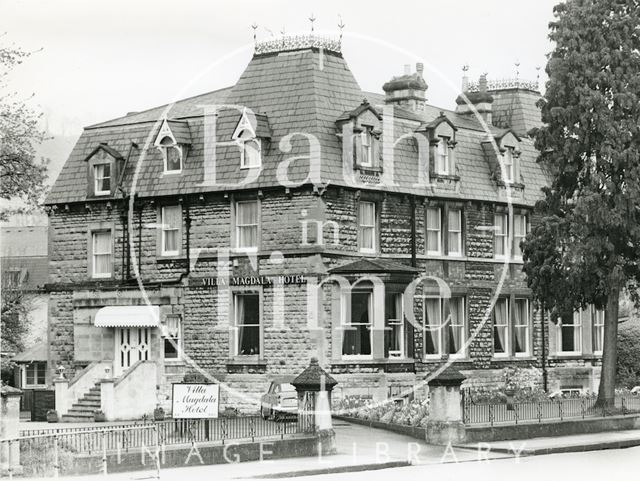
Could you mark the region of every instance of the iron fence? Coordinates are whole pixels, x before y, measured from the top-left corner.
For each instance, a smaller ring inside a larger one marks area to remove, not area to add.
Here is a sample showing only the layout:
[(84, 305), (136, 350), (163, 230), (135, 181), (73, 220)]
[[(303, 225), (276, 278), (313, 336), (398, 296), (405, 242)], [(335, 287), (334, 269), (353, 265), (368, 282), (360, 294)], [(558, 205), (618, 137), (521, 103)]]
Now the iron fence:
[(80, 454), (101, 456), (104, 474), (106, 471), (107, 453), (124, 453), (136, 448), (145, 449), (152, 453), (164, 446), (210, 442), (219, 442), (223, 444), (228, 441), (283, 438), (293, 435), (313, 432), (315, 423), (305, 415), (278, 421), (266, 420), (259, 416), (240, 416), (214, 419), (172, 419), (161, 421), (110, 426), (93, 426), (78, 428), (64, 428), (21, 431), (19, 438), (0, 440), (0, 444), (10, 452), (12, 447), (18, 445), (22, 464), (31, 470), (26, 474), (36, 476), (57, 476), (67, 463), (73, 463), (73, 457)]
[[(612, 414), (600, 406), (596, 406), (596, 397), (584, 397), (553, 399), (531, 402), (503, 403), (491, 403), (487, 402), (475, 403), (470, 395), (464, 395), (463, 400), (463, 419), (465, 424), (486, 424), (493, 425), (497, 423), (516, 424), (523, 422), (536, 422), (540, 423), (547, 420), (582, 419), (593, 417), (603, 417)], [(640, 396), (627, 395), (616, 397), (614, 413), (623, 415), (640, 413)]]

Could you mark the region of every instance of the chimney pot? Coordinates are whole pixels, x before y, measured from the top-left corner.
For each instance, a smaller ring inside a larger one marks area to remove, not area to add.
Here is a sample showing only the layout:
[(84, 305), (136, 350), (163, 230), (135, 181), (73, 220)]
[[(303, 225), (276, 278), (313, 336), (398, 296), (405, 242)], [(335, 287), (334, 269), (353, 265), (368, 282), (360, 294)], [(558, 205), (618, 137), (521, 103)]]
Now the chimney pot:
[(478, 83), (479, 91), (482, 92), (487, 92), (487, 74), (482, 74), (479, 79), (479, 85)]
[(404, 75), (410, 75), (411, 73), (411, 68), (410, 64), (405, 64), (404, 67)]
[(423, 76), (424, 66), (424, 64), (420, 62), (416, 63), (416, 72), (421, 76)]

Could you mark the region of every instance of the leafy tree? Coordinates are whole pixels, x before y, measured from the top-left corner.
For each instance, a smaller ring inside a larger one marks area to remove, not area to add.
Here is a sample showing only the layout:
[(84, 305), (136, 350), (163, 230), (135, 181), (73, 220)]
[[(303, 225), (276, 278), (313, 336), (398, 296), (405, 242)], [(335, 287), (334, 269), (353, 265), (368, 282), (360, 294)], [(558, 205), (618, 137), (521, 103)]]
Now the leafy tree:
[(0, 220), (5, 218), (12, 211), (26, 211), (38, 206), (44, 196), (47, 169), (44, 161), (36, 159), (35, 147), (45, 139), (45, 134), (38, 126), (40, 116), (31, 109), (14, 93), (6, 93), (8, 76), (12, 69), (23, 62), (30, 54), (14, 47), (0, 45), (0, 198), (12, 202), (12, 207), (4, 207), (0, 209)]
[(545, 67), (549, 77), (544, 97), (540, 103), (544, 126), (534, 132), (540, 162), (548, 169), (551, 181), (536, 209), (542, 219), (524, 242), (524, 269), (536, 298), (557, 317), (571, 315), (576, 308), (592, 303), (605, 309), (605, 325), (603, 363), (598, 402), (605, 407), (613, 407), (615, 388), (618, 318), (618, 301), (621, 290), (628, 286), (633, 294), (640, 275), (640, 88), (640, 3), (636, 0), (569, 0), (554, 7), (555, 20), (550, 24), (550, 39), (556, 44)]
[(640, 320), (637, 318), (631, 318), (621, 323), (619, 328), (618, 349), (617, 375), (618, 385), (622, 387), (631, 388), (640, 385)]
[[(24, 347), (25, 338), (29, 332), (30, 324), (27, 320), (29, 315), (34, 308), (34, 296), (18, 286), (9, 285), (4, 278), (3, 280), (1, 294), (1, 321), (0, 336), (1, 344), (0, 348), (2, 353), (11, 353), (20, 352)], [(8, 357), (3, 356), (0, 360), (0, 366), (3, 374), (11, 370), (12, 364)]]

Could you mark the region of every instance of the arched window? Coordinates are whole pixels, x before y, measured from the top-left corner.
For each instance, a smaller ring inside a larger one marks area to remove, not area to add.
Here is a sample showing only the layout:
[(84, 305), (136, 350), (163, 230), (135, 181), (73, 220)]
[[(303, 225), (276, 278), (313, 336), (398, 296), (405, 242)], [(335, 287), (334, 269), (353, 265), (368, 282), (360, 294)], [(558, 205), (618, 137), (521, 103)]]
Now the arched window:
[(183, 152), (181, 146), (177, 145), (170, 136), (165, 136), (160, 141), (158, 146), (163, 153), (164, 161), (164, 173), (178, 173), (182, 171), (182, 158)]
[(250, 130), (247, 129), (240, 132), (236, 139), (239, 143), (242, 149), (241, 152), (241, 168), (255, 168), (261, 166), (261, 144), (260, 139), (256, 138)]

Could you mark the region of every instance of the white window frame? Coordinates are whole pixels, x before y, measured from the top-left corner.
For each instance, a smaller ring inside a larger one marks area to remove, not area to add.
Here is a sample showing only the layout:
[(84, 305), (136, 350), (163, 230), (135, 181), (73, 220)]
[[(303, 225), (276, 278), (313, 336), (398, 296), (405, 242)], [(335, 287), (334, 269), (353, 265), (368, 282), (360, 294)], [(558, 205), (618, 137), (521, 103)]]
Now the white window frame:
[[(91, 232), (92, 252), (91, 251), (92, 257), (91, 261), (92, 263), (92, 278), (111, 278), (113, 275), (113, 232), (110, 230), (96, 230)], [(96, 256), (105, 256), (108, 255), (110, 259), (110, 268), (108, 273), (97, 273), (96, 270), (97, 263), (96, 260)], [(108, 234), (110, 242), (109, 251), (107, 252), (96, 252), (97, 236), (103, 234)]]
[[(586, 311), (580, 308), (578, 311), (574, 312), (571, 323), (565, 323), (561, 317), (557, 324), (557, 353), (562, 356), (571, 355), (582, 355), (582, 331), (584, 327), (584, 320), (583, 316)], [(567, 326), (573, 326), (574, 346), (574, 350), (570, 351), (563, 351), (563, 330), (562, 328)]]
[[(508, 213), (498, 212), (494, 214), (494, 258), (499, 259), (504, 259), (508, 258), (509, 252), (510, 225), (509, 221), (509, 217)], [(502, 218), (504, 222), (503, 224), (504, 230), (503, 232), (500, 232), (498, 228), (498, 218)], [(503, 247), (503, 253), (498, 255), (498, 250), (497, 248), (499, 241)]]
[[(341, 311), (343, 315), (340, 344), (341, 359), (348, 360), (365, 360), (373, 358), (374, 345), (373, 332), (375, 314), (374, 309), (375, 305), (374, 300), (374, 289), (360, 289), (354, 288), (341, 295), (343, 306), (344, 307)], [(354, 325), (361, 326), (369, 326), (369, 338), (371, 354), (344, 354), (344, 337), (347, 330)], [(368, 309), (369, 315), (368, 323), (353, 323), (351, 319), (352, 311), (352, 295), (355, 293), (369, 293), (369, 305)]]
[[(423, 328), (422, 332), (423, 338), (423, 345), (422, 352), (424, 359), (438, 359), (442, 358), (444, 350), (443, 341), (443, 329), (444, 325), (443, 318), (443, 308), (444, 304), (443, 300), (440, 296), (427, 294), (422, 294), (423, 315), (422, 324)], [(438, 305), (436, 312), (438, 313), (437, 334), (435, 338), (437, 341), (437, 352), (428, 354), (426, 351), (426, 344), (425, 340), (427, 335), (430, 335), (431, 330), (427, 329), (428, 324), (427, 320), (427, 302), (433, 302), (434, 300)]]
[[(603, 309), (597, 309), (592, 305), (592, 321), (593, 325), (592, 344), (593, 353), (599, 355), (603, 354), (604, 340), (604, 329), (605, 313)], [(596, 341), (597, 337), (596, 333), (599, 329), (601, 332), (601, 345), (602, 349), (596, 349)]]
[[(36, 361), (31, 363), (23, 365), (21, 370), (22, 380), (22, 388), (36, 388), (46, 386), (46, 376), (47, 366), (46, 362), (40, 361)], [(35, 383), (27, 383), (28, 378), (27, 371), (30, 367), (34, 368), (39, 365), (43, 365), (44, 373), (44, 382), (39, 384), (38, 379), (38, 370), (36, 369), (34, 373), (34, 377)]]
[[(520, 247), (520, 242), (524, 240), (528, 232), (528, 219), (526, 214), (514, 214), (513, 219), (513, 235), (512, 256), (514, 260), (522, 261), (522, 251)], [(522, 235), (517, 235), (518, 230), (516, 227), (519, 223), (522, 228)]]
[[(434, 255), (438, 256), (442, 255), (442, 209), (439, 207), (428, 207), (426, 210), (426, 245), (427, 255)], [(435, 231), (438, 245), (438, 250), (436, 251), (429, 249), (429, 233)], [(438, 225), (437, 229), (429, 228), (429, 219), (433, 212), (438, 214), (433, 216), (438, 219)]]
[(404, 312), (403, 293), (389, 293), (393, 298), (393, 302), (396, 304), (395, 309), (400, 311), (399, 318), (393, 319), (386, 319), (387, 327), (396, 326), (400, 327), (399, 331), (400, 349), (399, 351), (388, 350), (388, 358), (401, 359), (406, 357), (405, 340), (405, 329)]
[[(179, 255), (180, 251), (181, 240), (180, 238), (181, 224), (175, 227), (171, 227), (166, 223), (165, 218), (165, 209), (178, 209), (180, 212), (180, 219), (182, 216), (182, 209), (180, 205), (172, 205), (168, 206), (161, 206), (161, 254), (164, 256), (172, 256)], [(177, 248), (178, 249), (170, 251), (166, 249), (166, 234), (169, 232), (173, 232), (177, 231), (178, 235)]]
[[(362, 253), (375, 253), (377, 250), (377, 207), (375, 202), (369, 201), (364, 201), (360, 200), (358, 206), (358, 226), (360, 243), (359, 250)], [(373, 224), (366, 224), (361, 214), (362, 210), (361, 207), (366, 204), (371, 205), (373, 212)], [(371, 230), (372, 234), (372, 247), (364, 247), (364, 230)]]
[(440, 137), (440, 139), (436, 147), (436, 155), (435, 170), (436, 174), (441, 175), (451, 175), (450, 155), (450, 151), (448, 143), (448, 138), (444, 137)]
[[(259, 200), (244, 200), (235, 202), (234, 222), (235, 226), (235, 251), (240, 252), (256, 252), (260, 244), (260, 220), (261, 208)], [(244, 204), (255, 204), (257, 212), (256, 217), (256, 224), (240, 224), (238, 215), (239, 211), (238, 206)], [(241, 240), (240, 232), (242, 228), (250, 228), (255, 227), (256, 231), (256, 246), (240, 246), (240, 238)]]
[(373, 167), (373, 142), (371, 130), (370, 128), (364, 128), (360, 134), (360, 138), (362, 157), (359, 162), (360, 166), (365, 167)]
[[(456, 324), (455, 327), (462, 329), (462, 350), (455, 353), (450, 353), (449, 357), (453, 359), (467, 359), (467, 349), (466, 345), (467, 341), (467, 324), (466, 301), (466, 297), (462, 295), (454, 295), (448, 300), (450, 305), (454, 302), (459, 302), (459, 311), (462, 315), (462, 324)], [(445, 321), (447, 322), (451, 322), (452, 328), (454, 325), (451, 318), (450, 318)], [(451, 312), (449, 308), (449, 317)], [(451, 339), (447, 339), (451, 343)]]
[(526, 318), (524, 324), (517, 324), (517, 317), (514, 314), (513, 328), (514, 330), (514, 337), (518, 328), (525, 328), (525, 351), (521, 353), (515, 352), (516, 346), (513, 346), (515, 357), (527, 357), (531, 356), (531, 327), (530, 304), (528, 298), (520, 297), (515, 297), (514, 300), (514, 313), (515, 314), (517, 306), (519, 301), (524, 301), (525, 305), (525, 312)]
[(504, 172), (504, 179), (505, 183), (514, 183), (515, 172), (515, 168), (514, 161), (515, 163), (514, 148), (512, 147), (505, 147), (504, 153), (502, 155), (503, 164)]
[[(111, 190), (102, 190), (102, 183), (105, 179), (109, 179), (110, 187), (113, 188), (112, 181), (112, 167), (111, 163), (100, 162), (93, 165), (94, 191), (94, 195), (98, 196), (107, 195), (111, 195)], [(98, 173), (99, 168), (103, 168), (108, 165), (109, 171), (109, 176), (104, 176), (104, 172), (100, 177)]]
[[(511, 303), (509, 297), (497, 297), (492, 314), (492, 346), (494, 358), (505, 358), (510, 357), (511, 347), (511, 341), (510, 337), (511, 333), (510, 326)], [(499, 327), (505, 330), (504, 341), (504, 352), (495, 352), (495, 344), (496, 328)], [(496, 324), (497, 319), (495, 306), (500, 302), (504, 302), (506, 306), (506, 324)]]
[[(168, 329), (167, 322), (166, 322), (164, 328), (162, 335), (163, 339), (163, 357), (165, 362), (174, 362), (182, 360), (182, 354), (183, 350), (182, 346), (183, 336), (183, 328), (182, 315), (176, 314), (170, 314), (166, 316), (166, 321), (167, 321), (171, 318), (172, 319), (177, 319), (178, 327), (178, 331), (176, 336), (169, 335)], [(166, 357), (164, 350), (164, 344), (167, 339), (172, 339), (175, 345), (177, 356), (175, 357)]]
[[(183, 167), (183, 158), (184, 152), (183, 148), (179, 145), (175, 144), (169, 145), (162, 145), (161, 143), (160, 147), (163, 154), (164, 166), (163, 174), (177, 174), (182, 173)], [(176, 149), (178, 153), (179, 159), (180, 168), (170, 170), (168, 165), (169, 149)]]
[[(260, 139), (256, 137), (249, 138), (238, 138), (241, 148), (241, 152), (240, 169), (251, 169), (260, 168), (262, 165), (261, 152), (262, 154), (262, 144)], [(247, 150), (252, 144), (256, 146), (256, 151), (257, 153), (255, 158), (257, 161), (254, 165), (250, 164), (247, 160), (251, 156), (247, 155)]]
[[(462, 247), (463, 241), (462, 239), (463, 235), (463, 228), (462, 209), (456, 208), (450, 209), (449, 208), (447, 212), (447, 255), (453, 257), (460, 257), (463, 255), (463, 251)], [(451, 215), (453, 213), (457, 213), (459, 228), (458, 230), (452, 230)], [(457, 243), (456, 250), (452, 252), (451, 243), (451, 235), (453, 234), (457, 235), (458, 242)]]

